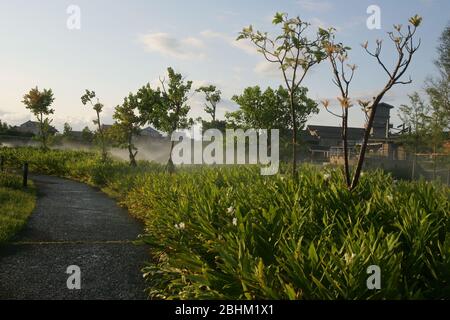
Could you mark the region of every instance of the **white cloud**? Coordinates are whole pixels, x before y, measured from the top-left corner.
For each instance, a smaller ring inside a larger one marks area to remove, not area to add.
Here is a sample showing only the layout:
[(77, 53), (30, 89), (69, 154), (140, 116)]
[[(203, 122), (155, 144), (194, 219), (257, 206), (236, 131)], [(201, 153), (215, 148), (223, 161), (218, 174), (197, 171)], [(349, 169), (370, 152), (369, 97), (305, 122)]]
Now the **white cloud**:
[(306, 11), (319, 12), (323, 12), (331, 10), (333, 6), (330, 2), (326, 1), (316, 0), (299, 0), (298, 3), (302, 9)]
[(248, 41), (243, 40), (239, 41), (236, 41), (236, 37), (231, 36), (221, 33), (210, 30), (204, 30), (199, 34), (203, 37), (209, 39), (218, 39), (223, 41), (231, 46), (235, 48), (237, 48), (251, 55), (256, 55), (257, 51), (255, 47)]
[(9, 125), (19, 125), (31, 119), (32, 119), (30, 113), (26, 112), (12, 112), (1, 110), (0, 111), (0, 117), (2, 122), (6, 122)]
[(278, 64), (267, 62), (269, 61), (263, 60), (256, 65), (254, 69), (254, 72), (260, 75), (272, 77), (277, 78), (281, 76), (280, 71)]
[(310, 22), (313, 29), (322, 28), (328, 28), (329, 26), (326, 22), (316, 17), (314, 17), (308, 22)]
[(199, 48), (203, 48), (204, 47), (204, 43), (200, 39), (193, 37), (189, 37), (182, 40), (182, 43), (188, 46)]
[(148, 52), (155, 52), (172, 57), (173, 58), (184, 60), (200, 59), (205, 57), (205, 55), (201, 50), (204, 46), (203, 40), (193, 37), (189, 37), (181, 39), (176, 38), (166, 33), (147, 33), (139, 36), (140, 42), (144, 44), (145, 48)]

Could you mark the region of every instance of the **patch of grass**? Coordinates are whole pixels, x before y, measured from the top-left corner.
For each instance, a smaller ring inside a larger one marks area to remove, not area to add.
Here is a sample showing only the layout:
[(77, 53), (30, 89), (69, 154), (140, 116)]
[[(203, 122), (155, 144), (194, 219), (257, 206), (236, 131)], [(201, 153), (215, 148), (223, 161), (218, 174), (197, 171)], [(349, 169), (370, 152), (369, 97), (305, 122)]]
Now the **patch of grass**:
[[(148, 283), (150, 297), (164, 299), (442, 299), (450, 297), (450, 188), (438, 183), (395, 181), (390, 175), (379, 171), (364, 174), (358, 187), (354, 192), (348, 192), (340, 169), (303, 166), (296, 177), (280, 174), (268, 177), (261, 176), (258, 168), (253, 166), (213, 167), (195, 167), (181, 168), (174, 174), (165, 173), (163, 166), (142, 161), (136, 169), (123, 162), (112, 160), (103, 164), (95, 154), (72, 151), (68, 152), (52, 151), (45, 154), (35, 148), (4, 150), (18, 162), (28, 158), (34, 171), (69, 177), (95, 185), (111, 194), (134, 215), (145, 221), (146, 227), (142, 240), (151, 245), (154, 256), (143, 271)], [(368, 290), (366, 283), (368, 278), (367, 267), (377, 264), (381, 269), (381, 290)]]
[(0, 244), (6, 242), (12, 238), (16, 233), (22, 229), (35, 206), (35, 201), (36, 199), (34, 186), (30, 180), (28, 189), (22, 189), (22, 184), (21, 177), (11, 174), (1, 173), (0, 176)]

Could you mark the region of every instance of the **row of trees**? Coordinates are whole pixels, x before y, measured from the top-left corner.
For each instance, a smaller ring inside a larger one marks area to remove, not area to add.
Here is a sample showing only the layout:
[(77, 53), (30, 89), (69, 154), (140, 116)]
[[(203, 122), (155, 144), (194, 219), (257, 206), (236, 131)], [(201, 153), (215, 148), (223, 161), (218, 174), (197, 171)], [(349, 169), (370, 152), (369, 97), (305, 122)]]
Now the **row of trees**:
[[(349, 191), (355, 189), (358, 184), (365, 158), (368, 143), (373, 126), (378, 105), (388, 91), (398, 84), (407, 84), (412, 81), (403, 81), (402, 79), (420, 45), (420, 40), (417, 45), (414, 40), (417, 28), (421, 25), (422, 18), (417, 15), (409, 19), (409, 25), (405, 28), (400, 25), (394, 25), (394, 31), (387, 33), (395, 48), (397, 55), (395, 64), (390, 68), (382, 61), (381, 55), (383, 40), (377, 40), (374, 51), (368, 50), (368, 42), (364, 43), (362, 46), (370, 56), (374, 58), (387, 75), (387, 82), (370, 101), (359, 101), (367, 119), (363, 141), (355, 170), (352, 173), (349, 164), (349, 157), (347, 136), (348, 128), (348, 110), (353, 104), (350, 93), (350, 87), (357, 66), (348, 63), (348, 53), (351, 49), (335, 41), (335, 29), (331, 28), (327, 30), (320, 27), (313, 38), (308, 36), (309, 23), (302, 21), (299, 16), (290, 19), (286, 13), (277, 13), (272, 22), (281, 27), (281, 32), (277, 36), (271, 37), (265, 32), (254, 30), (252, 26), (243, 29), (238, 38), (250, 40), (267, 61), (277, 64), (289, 95), (292, 136), (293, 175), (296, 171), (297, 122), (296, 118), (298, 104), (295, 98), (298, 90), (312, 67), (326, 60), (330, 63), (333, 83), (339, 88), (338, 100), (341, 108), (341, 115), (330, 111), (342, 120), (342, 138), (345, 158), (344, 173)], [(324, 107), (329, 111), (330, 101), (323, 101)]]
[[(90, 106), (95, 113), (95, 118), (93, 122), (96, 127), (94, 132), (87, 127), (82, 130), (81, 141), (89, 143), (94, 142), (100, 147), (103, 161), (107, 160), (108, 146), (120, 147), (128, 150), (131, 165), (136, 166), (136, 158), (138, 151), (134, 143), (134, 138), (139, 135), (142, 127), (146, 125), (150, 125), (161, 131), (169, 133), (181, 128), (189, 128), (195, 121), (187, 116), (191, 107), (187, 104), (192, 82), (183, 80), (181, 74), (175, 72), (172, 68), (168, 68), (168, 80), (160, 79), (161, 86), (155, 89), (148, 84), (139, 89), (136, 93), (129, 93), (121, 105), (116, 106), (113, 116), (114, 124), (106, 130), (101, 118), (104, 107), (94, 91), (87, 90), (81, 98), (82, 105)], [(245, 88), (242, 94), (233, 96), (232, 100), (241, 107), (238, 111), (226, 113), (225, 120), (216, 120), (217, 105), (221, 100), (221, 91), (214, 85), (199, 87), (196, 92), (204, 94), (205, 100), (204, 109), (211, 119), (197, 119), (197, 123), (201, 123), (203, 130), (215, 128), (223, 131), (227, 128), (240, 128), (247, 129), (254, 128), (279, 129), (285, 147), (289, 145), (288, 137), (290, 136), (293, 125), (290, 115), (290, 99), (289, 92), (281, 86), (277, 89), (268, 88), (263, 92), (259, 86)], [(42, 144), (42, 149), (47, 149), (50, 140), (49, 133), (46, 129), (52, 121), (50, 117), (54, 110), (49, 108), (54, 100), (52, 91), (34, 88), (25, 96), (48, 97), (44, 99), (27, 100), (27, 106), (36, 116), (42, 130), (38, 137)], [(307, 97), (308, 90), (302, 86), (296, 89), (294, 98), (296, 115), (296, 128), (303, 128), (310, 114), (318, 112), (317, 102)], [(70, 140), (74, 138), (73, 130), (69, 123), (65, 123), (62, 137)], [(170, 153), (168, 164), (172, 171), (173, 167)], [(172, 141), (171, 150), (175, 147)]]
[[(333, 81), (339, 89), (339, 99), (342, 115), (331, 112), (342, 119), (342, 136), (345, 152), (345, 167), (344, 172), (349, 190), (353, 190), (358, 183), (364, 160), (367, 146), (378, 105), (386, 93), (396, 85), (411, 83), (402, 79), (420, 45), (414, 42), (416, 30), (422, 19), (418, 16), (412, 17), (406, 29), (399, 25), (394, 26), (394, 31), (388, 34), (397, 52), (396, 62), (391, 69), (381, 60), (382, 41), (378, 39), (374, 51), (368, 50), (368, 42), (362, 45), (369, 55), (373, 57), (387, 74), (387, 82), (371, 101), (358, 101), (367, 116), (366, 130), (357, 165), (353, 173), (349, 167), (347, 147), (348, 109), (353, 105), (349, 91), (356, 67), (347, 63), (349, 48), (335, 41), (335, 30), (331, 28), (327, 30), (319, 28), (314, 36), (310, 37), (310, 24), (297, 17), (290, 19), (286, 13), (277, 13), (272, 22), (282, 29), (278, 35), (271, 37), (265, 32), (254, 30), (252, 26), (243, 29), (236, 40), (250, 40), (267, 61), (278, 65), (285, 86), (274, 90), (269, 88), (263, 92), (258, 86), (245, 89), (242, 95), (232, 97), (234, 101), (240, 105), (240, 110), (226, 114), (227, 123), (216, 119), (217, 104), (221, 101), (221, 92), (214, 86), (206, 86), (195, 90), (205, 95), (205, 110), (211, 117), (211, 121), (203, 121), (203, 128), (231, 126), (271, 129), (276, 128), (282, 131), (284, 137), (290, 135), (290, 143), (293, 174), (296, 172), (297, 150), (300, 129), (304, 126), (309, 115), (318, 111), (316, 103), (307, 98), (307, 89), (301, 86), (309, 72), (314, 66), (326, 60), (330, 62)], [(137, 93), (130, 93), (116, 109), (113, 117), (115, 122), (111, 130), (116, 145), (128, 149), (131, 166), (136, 164), (137, 150), (133, 142), (133, 137), (138, 134), (141, 126), (150, 124), (159, 130), (170, 133), (178, 129), (191, 126), (194, 122), (188, 115), (190, 108), (188, 101), (188, 94), (192, 88), (192, 82), (183, 80), (183, 76), (168, 67), (168, 79), (160, 79), (160, 86), (153, 88), (148, 84), (139, 89)], [(39, 92), (36, 88), (24, 97), (24, 103), (36, 116), (41, 126), (43, 147), (46, 148), (45, 128), (50, 124), (49, 116), (54, 112), (50, 107), (54, 97), (50, 89)], [(81, 99), (84, 105), (90, 105), (96, 113), (96, 125), (103, 156), (106, 161), (106, 140), (100, 117), (103, 107), (93, 91), (87, 90)], [(330, 101), (322, 101), (325, 108), (330, 111)], [(170, 170), (174, 169), (170, 153), (168, 164)], [(175, 145), (172, 141), (171, 151)]]

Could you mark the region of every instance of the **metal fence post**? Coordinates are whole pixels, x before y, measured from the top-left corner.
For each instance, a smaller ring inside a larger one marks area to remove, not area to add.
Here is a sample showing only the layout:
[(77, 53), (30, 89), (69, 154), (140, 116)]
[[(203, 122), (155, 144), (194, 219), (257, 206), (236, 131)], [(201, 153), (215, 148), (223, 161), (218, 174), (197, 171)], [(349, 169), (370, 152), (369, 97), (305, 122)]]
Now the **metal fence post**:
[(23, 187), (27, 187), (28, 177), (28, 163), (26, 163), (28, 162), (24, 163), (23, 170)]

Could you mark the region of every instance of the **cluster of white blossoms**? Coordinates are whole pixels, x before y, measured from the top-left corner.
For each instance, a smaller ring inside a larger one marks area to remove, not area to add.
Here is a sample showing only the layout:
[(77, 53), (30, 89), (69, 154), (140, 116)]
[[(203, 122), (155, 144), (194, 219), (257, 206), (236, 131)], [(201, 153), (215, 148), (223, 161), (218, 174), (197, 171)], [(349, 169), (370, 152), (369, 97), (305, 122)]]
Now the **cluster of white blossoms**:
[(344, 257), (344, 258), (346, 262), (346, 264), (351, 264), (356, 256), (356, 254), (352, 253), (346, 253)]
[(181, 223), (177, 224), (174, 225), (177, 230), (184, 230), (185, 228), (186, 227), (184, 222), (179, 222)]

